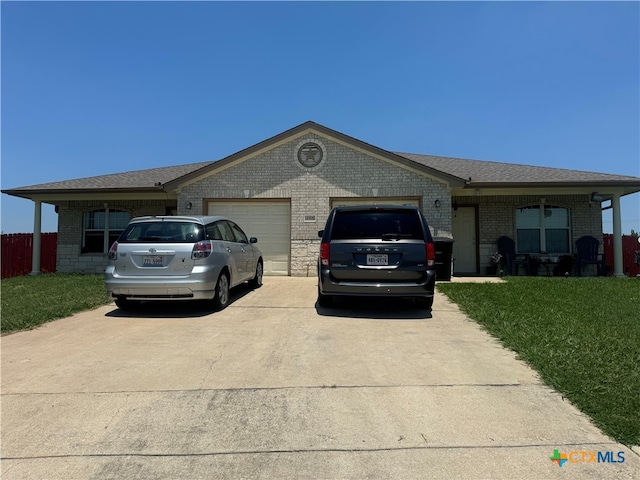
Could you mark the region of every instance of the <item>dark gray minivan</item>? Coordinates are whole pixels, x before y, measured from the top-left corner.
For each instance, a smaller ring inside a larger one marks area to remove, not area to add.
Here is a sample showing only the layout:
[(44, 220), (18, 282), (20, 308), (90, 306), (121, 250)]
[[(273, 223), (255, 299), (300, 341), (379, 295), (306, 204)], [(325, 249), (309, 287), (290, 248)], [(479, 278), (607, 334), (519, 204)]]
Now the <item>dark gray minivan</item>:
[(325, 228), (317, 233), (322, 238), (318, 263), (318, 303), (322, 306), (330, 306), (333, 296), (382, 296), (415, 297), (424, 308), (432, 308), (436, 275), (435, 268), (435, 248), (427, 222), (421, 210), (414, 206), (389, 206), (372, 205), (363, 206), (336, 207), (330, 212)]

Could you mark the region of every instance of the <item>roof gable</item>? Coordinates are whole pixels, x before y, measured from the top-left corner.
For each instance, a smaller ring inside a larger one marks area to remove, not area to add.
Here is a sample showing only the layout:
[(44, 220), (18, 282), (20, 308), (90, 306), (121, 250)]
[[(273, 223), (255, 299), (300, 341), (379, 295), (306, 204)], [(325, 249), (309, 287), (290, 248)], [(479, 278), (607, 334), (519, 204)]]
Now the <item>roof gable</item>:
[(384, 150), (311, 121), (308, 121), (295, 127), (222, 159), (204, 166), (199, 169), (186, 174), (169, 182), (165, 186), (165, 190), (175, 190), (185, 185), (254, 157), (268, 150), (306, 135), (314, 133), (391, 163), (420, 172), (438, 180), (457, 186), (464, 186), (465, 182), (462, 178), (417, 162), (397, 154)]

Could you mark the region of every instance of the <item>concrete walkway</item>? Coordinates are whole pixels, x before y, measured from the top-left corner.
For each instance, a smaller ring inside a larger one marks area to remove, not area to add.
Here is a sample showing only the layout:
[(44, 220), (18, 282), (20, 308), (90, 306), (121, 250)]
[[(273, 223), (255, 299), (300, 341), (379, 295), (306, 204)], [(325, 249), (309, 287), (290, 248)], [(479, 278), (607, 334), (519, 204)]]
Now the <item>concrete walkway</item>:
[[(267, 278), (263, 287), (255, 291), (238, 289), (226, 311), (215, 313), (188, 304), (156, 305), (135, 315), (126, 315), (111, 305), (51, 323), (35, 330), (4, 336), (2, 342), (2, 479), (89, 479), (302, 478), (443, 479), (640, 478), (640, 457), (607, 437), (557, 393), (544, 386), (535, 373), (463, 315), (457, 307), (438, 294), (431, 316), (408, 302), (369, 301), (339, 304), (336, 309), (317, 309), (315, 278)], [(587, 463), (591, 456), (579, 452), (602, 452), (603, 459), (624, 459), (624, 463)], [(555, 451), (572, 459), (561, 467), (550, 460)]]

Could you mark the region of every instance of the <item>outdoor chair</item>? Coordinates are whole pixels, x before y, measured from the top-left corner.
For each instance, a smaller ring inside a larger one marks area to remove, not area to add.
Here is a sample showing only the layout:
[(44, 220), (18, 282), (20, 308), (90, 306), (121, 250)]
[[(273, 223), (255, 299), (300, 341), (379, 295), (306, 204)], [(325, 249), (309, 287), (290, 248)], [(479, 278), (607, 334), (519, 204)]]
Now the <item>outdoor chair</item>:
[(604, 254), (599, 252), (599, 241), (595, 238), (591, 236), (583, 236), (576, 241), (577, 256), (576, 261), (578, 276), (581, 276), (583, 266), (588, 265), (596, 265), (598, 276), (605, 274), (605, 261)]
[(530, 259), (528, 254), (517, 254), (514, 240), (507, 236), (502, 236), (497, 241), (498, 252), (504, 260), (504, 264), (507, 275), (517, 275), (520, 266), (523, 266), (526, 270), (528, 276), (529, 273), (529, 267)]

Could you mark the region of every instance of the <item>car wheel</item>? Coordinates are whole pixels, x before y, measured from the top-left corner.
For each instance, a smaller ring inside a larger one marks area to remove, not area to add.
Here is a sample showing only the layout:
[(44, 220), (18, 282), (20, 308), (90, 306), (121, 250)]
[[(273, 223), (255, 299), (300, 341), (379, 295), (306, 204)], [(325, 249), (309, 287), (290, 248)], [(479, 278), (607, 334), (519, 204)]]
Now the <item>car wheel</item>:
[(118, 308), (122, 310), (132, 310), (139, 306), (140, 305), (140, 301), (134, 300), (129, 300), (123, 297), (118, 297), (115, 299), (115, 303)]
[(213, 298), (214, 307), (218, 310), (222, 310), (228, 306), (229, 302), (229, 278), (227, 273), (222, 272), (219, 277), (216, 285), (214, 299)]
[(426, 309), (432, 309), (433, 303), (433, 297), (421, 297), (417, 298), (417, 303), (419, 307)]
[(318, 290), (318, 305), (322, 307), (329, 307), (333, 304), (333, 300), (331, 295), (325, 295), (321, 293), (319, 287)]
[(256, 269), (256, 270), (254, 278), (250, 281), (250, 283), (251, 287), (255, 288), (259, 288), (263, 283), (263, 264), (261, 260), (257, 262)]

